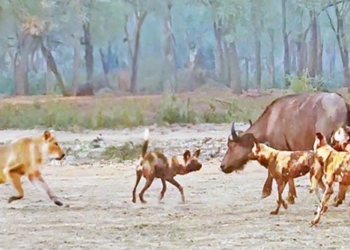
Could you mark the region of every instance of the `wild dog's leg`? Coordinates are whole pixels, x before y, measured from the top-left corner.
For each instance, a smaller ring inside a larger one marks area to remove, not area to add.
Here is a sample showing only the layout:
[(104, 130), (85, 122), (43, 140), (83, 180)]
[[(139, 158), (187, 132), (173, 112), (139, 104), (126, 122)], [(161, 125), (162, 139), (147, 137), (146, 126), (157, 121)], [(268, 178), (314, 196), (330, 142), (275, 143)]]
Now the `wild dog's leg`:
[(143, 188), (139, 194), (139, 197), (142, 203), (146, 203), (146, 200), (144, 200), (143, 196), (145, 192), (151, 185), (154, 179), (153, 175), (152, 177), (151, 177), (147, 179), (146, 178), (146, 182)]
[(271, 195), (272, 189), (273, 178), (271, 176), (269, 171), (268, 170), (268, 174), (263, 187), (262, 194), (261, 199), (262, 197), (262, 199), (267, 197)]
[(329, 200), (329, 199), (333, 192), (333, 187), (332, 189), (333, 184), (333, 180), (331, 181), (327, 181), (326, 188), (325, 192), (322, 198), (322, 200), (319, 207), (318, 206), (317, 214), (313, 221), (311, 221), (311, 226), (313, 226), (317, 224), (320, 220), (322, 212), (323, 214), (326, 210), (327, 204)]
[(295, 198), (297, 198), (296, 190), (295, 188), (294, 179), (292, 178), (291, 177), (288, 181), (289, 186), (288, 199), (287, 199), (289, 204), (295, 204)]
[(162, 200), (166, 191), (166, 183), (165, 179), (161, 179), (163, 187), (160, 194), (159, 198), (159, 202)]
[(23, 198), (24, 194), (24, 192), (21, 183), (21, 178), (22, 174), (15, 171), (10, 171), (9, 173), (9, 177), (12, 183), (16, 190), (17, 190), (18, 194), (17, 196), (12, 196), (8, 199), (8, 203), (11, 203), (13, 201), (18, 200)]
[(133, 203), (136, 203), (136, 190), (142, 176), (142, 170), (137, 170), (136, 173), (136, 181), (132, 194), (133, 197), (132, 200)]
[(344, 184), (339, 183), (339, 188), (338, 195), (334, 197), (333, 206), (337, 207), (343, 203), (343, 200), (345, 200), (346, 192), (348, 188), (348, 186), (346, 185), (342, 185)]
[(283, 206), (286, 210), (288, 207), (287, 203), (283, 200), (282, 195), (285, 187), (287, 183), (287, 180), (279, 179), (275, 181), (277, 182), (278, 193), (277, 205), (276, 209), (270, 212), (271, 215), (277, 215), (279, 211), (281, 205), (283, 205)]
[(185, 203), (185, 200), (183, 188), (175, 179), (171, 178), (172, 179), (167, 179), (168, 182), (172, 184), (176, 187), (177, 187), (180, 192), (181, 196), (182, 203)]
[(58, 198), (50, 189), (46, 182), (44, 180), (39, 171), (36, 171), (27, 175), (30, 181), (37, 189), (42, 191), (47, 194), (51, 201), (52, 200), (56, 205), (60, 206), (64, 205), (63, 204)]

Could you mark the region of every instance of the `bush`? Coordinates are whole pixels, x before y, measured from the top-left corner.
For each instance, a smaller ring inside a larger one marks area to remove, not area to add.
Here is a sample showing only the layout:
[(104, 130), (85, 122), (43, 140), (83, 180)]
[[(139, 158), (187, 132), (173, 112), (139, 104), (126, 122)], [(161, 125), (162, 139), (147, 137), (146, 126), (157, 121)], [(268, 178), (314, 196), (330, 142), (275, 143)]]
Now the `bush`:
[(292, 75), (288, 75), (287, 78), (290, 83), (291, 83), (290, 88), (296, 93), (310, 92), (314, 92), (322, 88), (322, 80), (311, 77), (310, 77), (307, 69), (305, 69), (302, 74), (301, 76)]
[(159, 103), (158, 108), (156, 111), (156, 120), (159, 124), (163, 124), (168, 123), (168, 124), (181, 123), (196, 123), (197, 118), (195, 112), (191, 109), (190, 98), (188, 98), (186, 104), (185, 104), (173, 94), (168, 94), (164, 96), (163, 100)]

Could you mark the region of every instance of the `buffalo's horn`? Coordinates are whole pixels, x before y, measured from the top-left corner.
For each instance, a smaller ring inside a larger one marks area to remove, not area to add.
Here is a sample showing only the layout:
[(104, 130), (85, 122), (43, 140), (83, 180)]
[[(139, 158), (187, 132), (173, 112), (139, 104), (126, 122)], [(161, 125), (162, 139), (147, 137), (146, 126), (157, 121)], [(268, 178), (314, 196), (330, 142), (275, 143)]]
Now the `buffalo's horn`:
[(239, 137), (238, 136), (235, 130), (234, 123), (233, 121), (231, 128), (231, 134), (232, 138), (234, 141), (238, 140)]

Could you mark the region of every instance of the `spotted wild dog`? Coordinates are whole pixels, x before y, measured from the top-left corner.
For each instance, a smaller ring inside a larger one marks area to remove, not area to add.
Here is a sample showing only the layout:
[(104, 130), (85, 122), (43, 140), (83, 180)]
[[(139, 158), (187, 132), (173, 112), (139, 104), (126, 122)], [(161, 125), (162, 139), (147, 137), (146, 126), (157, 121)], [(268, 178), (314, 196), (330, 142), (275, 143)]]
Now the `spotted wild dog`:
[(142, 148), (142, 155), (139, 164), (136, 169), (136, 182), (133, 191), (133, 195), (132, 202), (135, 203), (136, 201), (136, 190), (142, 176), (147, 180), (143, 188), (139, 194), (140, 201), (145, 204), (146, 202), (143, 197), (146, 190), (150, 187), (152, 183), (155, 178), (160, 178), (162, 182), (163, 187), (160, 193), (159, 202), (162, 200), (166, 191), (166, 181), (177, 187), (180, 192), (181, 196), (182, 203), (185, 203), (185, 198), (183, 188), (174, 178), (177, 175), (185, 175), (191, 172), (197, 171), (201, 169), (202, 165), (198, 160), (200, 153), (200, 149), (197, 149), (192, 156), (190, 151), (186, 150), (183, 155), (183, 159), (184, 163), (180, 163), (176, 156), (169, 159), (161, 152), (147, 152), (149, 139), (149, 131), (150, 130), (146, 129), (144, 135), (144, 142)]
[(10, 182), (14, 187), (18, 194), (14, 196), (9, 197), (8, 203), (24, 198), (24, 192), (21, 183), (21, 176), (27, 176), (31, 183), (38, 189), (44, 191), (53, 202), (58, 206), (62, 206), (63, 204), (58, 198), (50, 189), (44, 180), (39, 169), (46, 159), (53, 158), (60, 161), (65, 155), (58, 143), (56, 139), (53, 131), (46, 131), (39, 135), (22, 137), (8, 144), (0, 145), (0, 166), (1, 172), (0, 179), (0, 183)]
[(338, 182), (347, 187), (350, 185), (350, 152), (340, 152), (336, 150), (328, 144), (325, 138), (322, 133), (317, 132), (315, 136), (314, 148), (315, 158), (320, 164), (322, 168), (318, 169), (323, 173), (314, 173), (318, 176), (312, 179), (311, 185), (313, 188), (317, 186), (317, 182), (324, 174), (326, 182), (326, 188), (319, 206), (317, 212), (316, 217), (311, 222), (312, 226), (316, 225), (320, 220), (322, 213), (326, 212), (327, 208), (328, 208), (327, 204), (333, 191), (333, 186), (334, 182)]
[[(330, 140), (330, 144), (335, 150), (340, 151), (350, 152), (350, 127), (346, 126), (347, 125), (342, 125), (336, 130), (332, 133)], [(348, 190), (348, 186), (342, 185), (340, 182), (339, 185), (338, 195), (334, 197), (333, 204), (333, 206), (337, 207), (342, 204), (345, 199), (347, 190)]]
[(271, 215), (277, 215), (282, 204), (285, 209), (289, 207), (282, 197), (282, 194), (286, 185), (290, 180), (307, 174), (314, 163), (314, 155), (312, 151), (283, 151), (277, 150), (263, 143), (259, 143), (256, 139), (249, 157), (250, 160), (256, 160), (263, 166), (268, 169), (268, 174), (276, 181), (277, 185), (278, 192), (277, 205), (276, 209), (270, 212)]

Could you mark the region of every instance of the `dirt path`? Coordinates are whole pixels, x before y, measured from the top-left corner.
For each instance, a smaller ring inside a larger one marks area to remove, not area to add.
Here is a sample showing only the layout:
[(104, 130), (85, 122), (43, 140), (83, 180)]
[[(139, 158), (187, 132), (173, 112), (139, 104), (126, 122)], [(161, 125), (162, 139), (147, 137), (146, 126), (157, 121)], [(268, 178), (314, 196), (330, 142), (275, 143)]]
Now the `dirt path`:
[[(44, 176), (50, 186), (64, 202), (67, 206), (57, 207), (49, 201), (26, 180), (23, 181), (26, 196), (23, 200), (7, 204), (6, 200), (15, 191), (8, 185), (1, 186), (0, 199), (0, 219), (1, 223), (0, 234), (0, 249), (177, 249), (281, 249), (295, 249), (299, 247), (310, 249), (324, 249), (331, 247), (344, 250), (349, 237), (349, 226), (348, 204), (336, 208), (332, 207), (323, 217), (318, 227), (310, 228), (309, 224), (313, 217), (315, 198), (308, 193), (308, 176), (296, 180), (298, 197), (295, 205), (289, 206), (288, 210), (281, 210), (280, 215), (270, 217), (269, 212), (275, 208), (275, 185), (272, 195), (264, 200), (259, 198), (266, 175), (266, 170), (255, 164), (251, 164), (240, 174), (225, 175), (218, 170), (221, 157), (207, 161), (203, 158), (204, 166), (201, 171), (185, 176), (175, 177), (184, 187), (187, 204), (180, 204), (180, 193), (170, 185), (162, 203), (157, 204), (157, 198), (161, 188), (160, 180), (155, 181), (146, 194), (147, 205), (131, 203), (131, 193), (135, 179), (133, 164), (129, 165), (110, 163), (93, 164), (77, 166), (65, 165), (61, 167), (46, 167), (43, 171)], [(208, 136), (225, 139), (229, 130), (229, 124), (210, 126), (211, 131), (207, 133), (208, 125), (200, 125), (188, 128), (164, 128), (151, 132), (151, 140), (182, 140), (190, 138), (198, 140)], [(131, 139), (139, 140), (142, 136), (143, 127), (135, 130), (111, 131), (101, 131), (107, 142), (111, 143)], [(79, 134), (56, 132), (61, 141), (88, 140), (94, 139), (98, 132)], [(0, 131), (0, 137), (2, 141), (36, 131), (13, 131)], [(137, 191), (140, 191), (144, 183), (143, 179)]]

